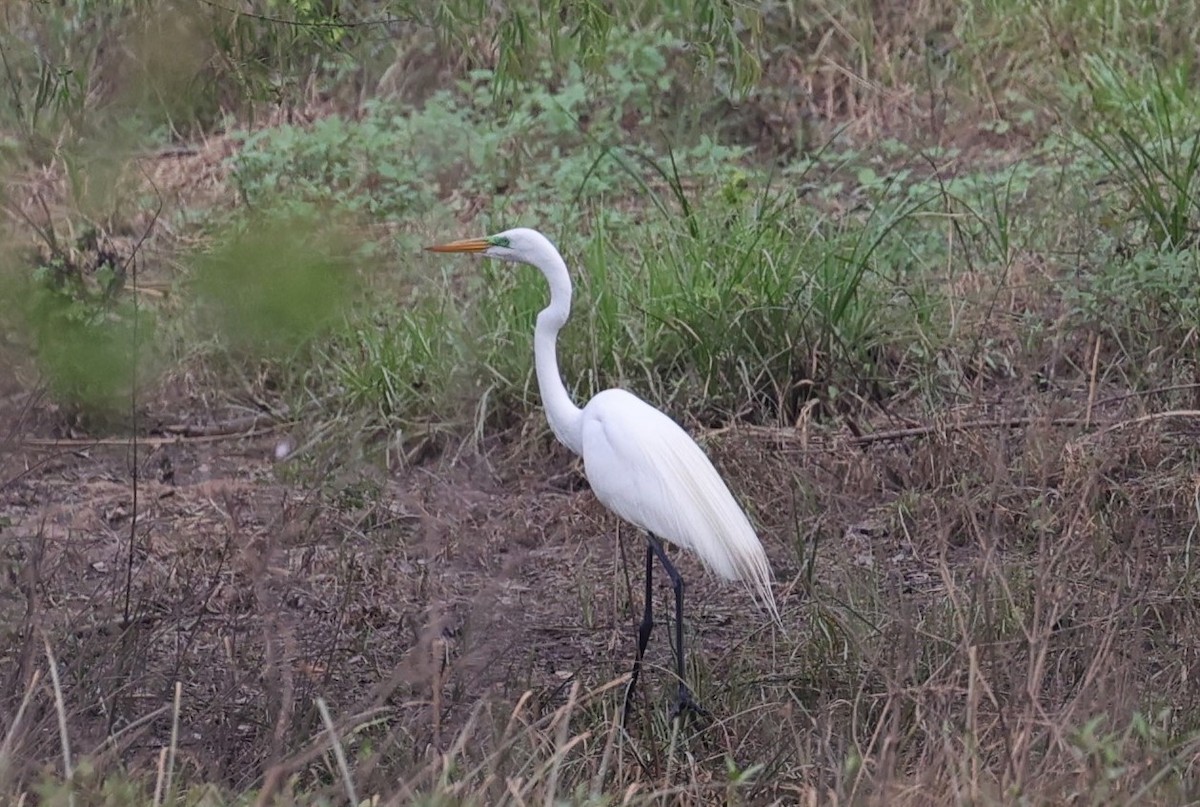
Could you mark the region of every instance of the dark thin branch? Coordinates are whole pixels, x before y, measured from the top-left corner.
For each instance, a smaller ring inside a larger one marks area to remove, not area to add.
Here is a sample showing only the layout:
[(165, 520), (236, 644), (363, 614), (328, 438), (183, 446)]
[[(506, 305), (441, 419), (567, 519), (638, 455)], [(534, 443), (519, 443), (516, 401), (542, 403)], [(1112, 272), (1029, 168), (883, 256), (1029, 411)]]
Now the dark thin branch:
[[(139, 296), (135, 292), (132, 296), (133, 313), (131, 373), (130, 378), (130, 412), (132, 436), (131, 442), (132, 494), (129, 545), (126, 567), (123, 609), (123, 620), (127, 625), (131, 619), (131, 603), (132, 581), (139, 511), (140, 470), (139, 463), (138, 418), (138, 366), (140, 358), (140, 311)], [(144, 177), (154, 190), (157, 202), (153, 216), (131, 250), (122, 267), (122, 275), (128, 278), (132, 288), (137, 286), (137, 266), (136, 257), (157, 224), (163, 208), (163, 198), (152, 177), (143, 170)]]
[(357, 21), (304, 21), (272, 16), (239, 9), (234, 9), (212, 0), (201, 0), (202, 3), (212, 8), (237, 16), (245, 17), (263, 22), (301, 28), (328, 29), (361, 28), (377, 26), (384, 26), (400, 22), (419, 23), (419, 19), (413, 16), (388, 16), (374, 19)]
[[(1037, 417), (1012, 417), (929, 424), (862, 434), (847, 438), (845, 442), (854, 445), (864, 445), (944, 434), (997, 429), (1015, 429), (1041, 425), (1057, 427), (1074, 427), (1090, 425), (1083, 417), (1041, 418)], [(1124, 428), (1165, 419), (1180, 418), (1191, 418), (1200, 419), (1200, 410), (1170, 410), (1102, 424), (1090, 424), (1097, 427), (1089, 436), (1096, 437)], [(704, 437), (714, 437), (727, 432), (734, 431), (764, 434), (778, 440), (794, 441), (807, 439), (804, 434), (797, 429), (757, 426), (732, 426), (705, 432)]]
[(852, 438), (849, 442), (861, 445), (935, 435), (945, 433), (977, 431), (993, 429), (1022, 428), (1039, 424), (1063, 427), (1084, 425), (1085, 421), (1081, 418), (1056, 418), (1048, 419), (1033, 417), (1015, 417), (1009, 418), (967, 421), (956, 423), (941, 423), (868, 433)]

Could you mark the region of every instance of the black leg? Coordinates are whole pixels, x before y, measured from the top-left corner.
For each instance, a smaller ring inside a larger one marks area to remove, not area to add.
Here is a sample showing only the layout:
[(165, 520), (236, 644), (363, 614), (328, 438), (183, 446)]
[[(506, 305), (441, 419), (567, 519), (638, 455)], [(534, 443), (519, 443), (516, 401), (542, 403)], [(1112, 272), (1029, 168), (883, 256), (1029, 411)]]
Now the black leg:
[(646, 556), (644, 611), (643, 618), (638, 630), (638, 645), (630, 680), (625, 694), (623, 714), (623, 722), (627, 721), (632, 705), (635, 687), (640, 675), (642, 660), (654, 625), (653, 618), (652, 595), (653, 590), (652, 581), (653, 563), (655, 555), (652, 545), (648, 545)]
[[(658, 557), (671, 581), (675, 595), (675, 643), (678, 683), (678, 695), (676, 707), (672, 715), (673, 719), (679, 717), (685, 711), (704, 716), (708, 715), (707, 711), (694, 700), (686, 683), (684, 650), (682, 626), (683, 620), (683, 581), (664, 551), (660, 540), (654, 535), (648, 533), (648, 541), (651, 552)], [(648, 556), (647, 578), (649, 581), (649, 571), (650, 565)]]

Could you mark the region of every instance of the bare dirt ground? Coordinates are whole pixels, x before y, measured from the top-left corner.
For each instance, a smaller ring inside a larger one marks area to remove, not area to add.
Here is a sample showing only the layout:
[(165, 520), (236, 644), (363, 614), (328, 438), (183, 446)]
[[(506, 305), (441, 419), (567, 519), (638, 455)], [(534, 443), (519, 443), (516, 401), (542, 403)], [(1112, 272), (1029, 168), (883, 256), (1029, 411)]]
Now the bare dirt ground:
[[(274, 459), (286, 429), (189, 436), (156, 435), (140, 440), (64, 438), (64, 418), (42, 399), (11, 389), (3, 413), (3, 477), (0, 481), (0, 626), (0, 681), (14, 699), (50, 651), (58, 657), (74, 740), (80, 750), (151, 766), (172, 731), (169, 706), (179, 692), (181, 763), (198, 778), (247, 787), (265, 768), (301, 753), (321, 731), (312, 698), (322, 695), (339, 715), (388, 714), (389, 737), (405, 737), (414, 762), (448, 745), (482, 699), (513, 703), (528, 688), (539, 711), (555, 706), (576, 678), (592, 689), (625, 673), (632, 656), (641, 577), (642, 539), (603, 512), (565, 452), (548, 444), (537, 468), (498, 445), (489, 455), (451, 456), (387, 473), (372, 468), (324, 486)], [(900, 429), (891, 439), (859, 440), (840, 428), (787, 431), (741, 428), (713, 435), (709, 451), (754, 511), (776, 573), (784, 616), (803, 631), (816, 622), (804, 557), (814, 557), (816, 586), (852, 601), (869, 579), (884, 608), (921, 611), (962, 595), (990, 562), (1038, 569), (1036, 538), (1035, 518), (1061, 519), (1064, 547), (1111, 538), (1111, 548), (1059, 560), (1062, 616), (1081, 624), (1114, 616), (1097, 592), (1134, 573), (1142, 602), (1182, 638), (1200, 632), (1191, 598), (1181, 599), (1167, 575), (1190, 543), (1189, 514), (1197, 489), (1194, 419), (1157, 419), (1110, 431), (1102, 452), (1087, 448), (1097, 430), (1072, 421), (1079, 408), (1067, 397), (1022, 400), (1022, 411), (957, 412), (940, 424), (915, 427), (882, 418), (867, 433)], [(688, 632), (705, 677), (700, 690), (720, 703), (722, 681), (751, 657), (766, 658), (769, 637), (745, 592), (717, 585), (689, 556), (677, 559), (688, 582)], [(53, 704), (36, 698), (18, 752), (33, 765), (54, 757), (57, 734)], [(1125, 699), (1135, 699), (1160, 673), (1198, 662), (1184, 639), (1180, 659), (1124, 658)], [(833, 672), (791, 665), (789, 685), (817, 712)], [(651, 651), (650, 692), (666, 698), (670, 653), (662, 626)], [(1092, 415), (1112, 424), (1138, 416), (1139, 398), (1114, 395)], [(1107, 526), (1070, 509), (1119, 496)], [(177, 422), (221, 421), (223, 413), (171, 412)]]

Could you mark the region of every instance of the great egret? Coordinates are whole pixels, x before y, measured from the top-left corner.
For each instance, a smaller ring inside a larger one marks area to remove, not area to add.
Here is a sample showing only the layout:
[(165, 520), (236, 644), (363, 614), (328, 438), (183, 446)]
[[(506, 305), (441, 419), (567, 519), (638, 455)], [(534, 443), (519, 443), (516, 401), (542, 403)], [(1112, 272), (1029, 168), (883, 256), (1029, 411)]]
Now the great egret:
[(675, 644), (679, 686), (674, 718), (687, 709), (703, 715), (704, 711), (693, 699), (684, 677), (683, 614), (683, 581), (664, 551), (660, 537), (697, 554), (707, 567), (725, 580), (741, 580), (777, 625), (783, 628), (772, 592), (768, 558), (749, 521), (704, 452), (674, 420), (638, 397), (623, 389), (608, 389), (597, 394), (581, 409), (573, 402), (561, 380), (556, 353), (557, 335), (569, 317), (573, 287), (564, 260), (551, 242), (535, 229), (516, 228), (491, 236), (425, 247), (439, 253), (471, 253), (534, 266), (542, 272), (550, 287), (550, 305), (538, 314), (534, 338), (536, 376), (547, 419), (558, 440), (583, 459), (585, 474), (597, 498), (614, 513), (646, 531), (648, 536), (644, 614), (639, 628), (636, 657), (625, 696), (624, 714), (627, 718), (653, 624), (652, 575), (655, 556), (660, 561), (673, 586), (675, 598)]

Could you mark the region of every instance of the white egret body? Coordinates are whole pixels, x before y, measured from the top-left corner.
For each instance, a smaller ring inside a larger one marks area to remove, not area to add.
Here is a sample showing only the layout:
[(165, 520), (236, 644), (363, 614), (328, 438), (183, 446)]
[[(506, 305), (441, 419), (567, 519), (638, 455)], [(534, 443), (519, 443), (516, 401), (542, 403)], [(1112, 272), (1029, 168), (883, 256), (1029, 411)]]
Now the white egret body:
[(534, 338), (536, 374), (547, 419), (556, 437), (583, 460), (586, 476), (597, 498), (610, 510), (648, 533), (645, 612), (639, 634), (637, 658), (626, 697), (626, 713), (640, 669), (640, 663), (653, 623), (651, 603), (653, 557), (658, 556), (673, 583), (676, 597), (676, 641), (680, 692), (677, 713), (684, 708), (702, 711), (692, 700), (683, 678), (682, 611), (682, 581), (661, 547), (659, 537), (698, 555), (705, 565), (723, 579), (742, 581), (775, 622), (782, 626), (771, 588), (771, 576), (766, 554), (749, 521), (704, 452), (673, 419), (626, 390), (611, 389), (598, 393), (581, 409), (575, 405), (562, 382), (556, 354), (557, 336), (570, 314), (572, 287), (566, 264), (552, 243), (535, 229), (518, 228), (485, 238), (464, 240), (426, 248), (436, 252), (469, 252), (534, 266), (542, 272), (550, 286), (550, 305), (538, 314)]

